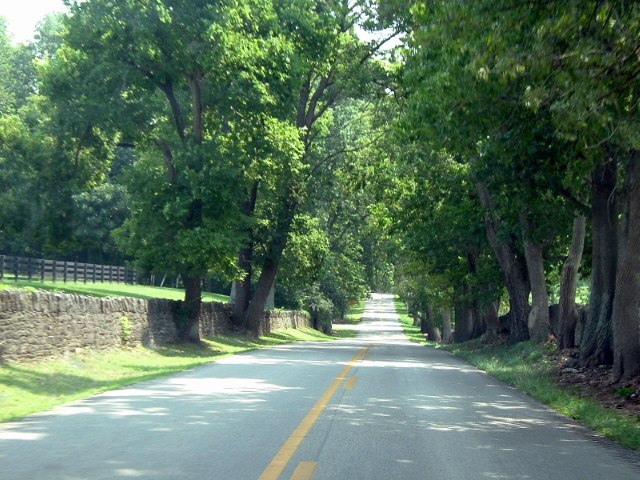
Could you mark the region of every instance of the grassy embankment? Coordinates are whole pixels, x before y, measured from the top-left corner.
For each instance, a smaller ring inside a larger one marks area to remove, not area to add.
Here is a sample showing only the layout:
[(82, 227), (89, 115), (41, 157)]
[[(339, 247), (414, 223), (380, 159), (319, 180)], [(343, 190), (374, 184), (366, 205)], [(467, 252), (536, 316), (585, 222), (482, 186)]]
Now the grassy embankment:
[(153, 349), (139, 347), (101, 352), (88, 351), (62, 359), (29, 363), (10, 363), (0, 366), (0, 421), (12, 420), (65, 403), (124, 386), (186, 370), (241, 352), (297, 341), (328, 341), (333, 339), (313, 329), (306, 328), (274, 332), (270, 335), (255, 339), (239, 336), (223, 336), (203, 340), (203, 346), (177, 345), (164, 346)]
[(533, 342), (522, 342), (512, 346), (501, 344), (484, 345), (478, 340), (457, 344), (442, 346), (427, 342), (407, 314), (406, 306), (400, 302), (396, 302), (396, 307), (405, 331), (410, 339), (437, 348), (443, 348), (465, 359), (482, 370), (504, 382), (530, 395), (556, 411), (579, 422), (628, 448), (640, 451), (640, 418), (632, 418), (621, 412), (603, 407), (593, 400), (581, 397), (575, 389), (559, 387), (555, 380), (558, 362), (553, 344), (540, 345)]
[(356, 325), (360, 323), (362, 319), (364, 313), (366, 301), (362, 300), (355, 303), (350, 306), (343, 320), (342, 319), (342, 324), (347, 325)]
[[(335, 339), (311, 328), (279, 331), (256, 339), (237, 335), (223, 336), (203, 340), (202, 347), (187, 345), (168, 345), (152, 349), (140, 347), (102, 352), (89, 351), (62, 359), (29, 363), (8, 363), (0, 366), (0, 421), (12, 420), (65, 403), (124, 386), (189, 369), (241, 352), (297, 341), (327, 341)], [(102, 296), (129, 296), (143, 298), (182, 298), (183, 291), (176, 289), (115, 284), (64, 284), (48, 282), (5, 282), (0, 288), (12, 288), (47, 289), (72, 293)], [(228, 297), (212, 294), (203, 294), (205, 301), (227, 301)], [(340, 330), (336, 336), (350, 336), (348, 330)]]
[(409, 316), (407, 306), (396, 298), (394, 298), (395, 308), (398, 315), (403, 328), (404, 332), (410, 340), (414, 342), (423, 344), (427, 344), (424, 334), (420, 332), (420, 328), (413, 325), (413, 319)]
[[(49, 281), (42, 282), (34, 280), (20, 280), (16, 281), (5, 281), (0, 284), (0, 289), (7, 288), (13, 289), (18, 288), (26, 288), (33, 291), (38, 289), (47, 291), (103, 297), (131, 297), (148, 299), (155, 298), (163, 298), (175, 300), (182, 300), (184, 297), (184, 290), (172, 288), (116, 283), (55, 282)], [(229, 296), (207, 292), (202, 292), (203, 301), (225, 303), (229, 301)]]

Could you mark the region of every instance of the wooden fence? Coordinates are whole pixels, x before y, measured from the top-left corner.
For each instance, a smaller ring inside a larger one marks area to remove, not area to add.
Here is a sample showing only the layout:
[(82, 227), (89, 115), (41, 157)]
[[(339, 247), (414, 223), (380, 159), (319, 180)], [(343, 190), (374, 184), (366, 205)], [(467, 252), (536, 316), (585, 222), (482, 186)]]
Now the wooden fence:
[(0, 279), (15, 280), (24, 279), (45, 281), (50, 280), (57, 282), (78, 282), (90, 283), (104, 282), (137, 284), (137, 275), (136, 271), (127, 267), (89, 264), (76, 262), (37, 259), (0, 255)]

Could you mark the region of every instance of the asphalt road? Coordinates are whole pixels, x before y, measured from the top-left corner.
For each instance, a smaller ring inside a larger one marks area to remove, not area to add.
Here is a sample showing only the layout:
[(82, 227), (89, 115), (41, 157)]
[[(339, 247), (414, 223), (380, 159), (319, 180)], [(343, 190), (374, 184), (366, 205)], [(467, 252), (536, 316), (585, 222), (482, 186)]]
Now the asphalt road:
[(376, 295), (369, 303), (358, 338), (333, 342), (293, 344), (239, 355), (177, 375), (102, 394), (15, 422), (0, 425), (0, 480), (154, 479), (286, 480), (517, 479), (607, 480), (640, 478), (640, 456), (611, 444), (447, 353), (409, 343), (401, 332), (390, 296)]

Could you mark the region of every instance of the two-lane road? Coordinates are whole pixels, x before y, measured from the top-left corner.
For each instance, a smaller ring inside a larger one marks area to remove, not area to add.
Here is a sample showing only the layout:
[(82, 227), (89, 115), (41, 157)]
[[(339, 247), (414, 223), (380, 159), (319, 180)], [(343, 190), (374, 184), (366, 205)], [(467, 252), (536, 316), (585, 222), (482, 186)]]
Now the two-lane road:
[(497, 479), (640, 479), (640, 457), (600, 439), (448, 353), (409, 343), (402, 333), (390, 296), (377, 295), (369, 302), (358, 338), (325, 343), (293, 344), (235, 356), (173, 376), (106, 393), (16, 422), (0, 425), (0, 480), (159, 479), (286, 480)]

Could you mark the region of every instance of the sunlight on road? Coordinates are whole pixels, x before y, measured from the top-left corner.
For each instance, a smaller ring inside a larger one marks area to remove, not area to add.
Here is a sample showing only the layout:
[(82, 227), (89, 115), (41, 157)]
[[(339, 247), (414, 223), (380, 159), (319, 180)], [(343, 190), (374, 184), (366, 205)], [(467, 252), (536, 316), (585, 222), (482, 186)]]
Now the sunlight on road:
[(348, 327), (358, 331), (357, 341), (371, 342), (372, 341), (381, 341), (386, 344), (405, 343), (408, 341), (398, 320), (398, 316), (396, 312), (392, 294), (387, 294), (373, 293), (370, 300), (367, 303), (362, 318), (362, 322), (358, 325)]

